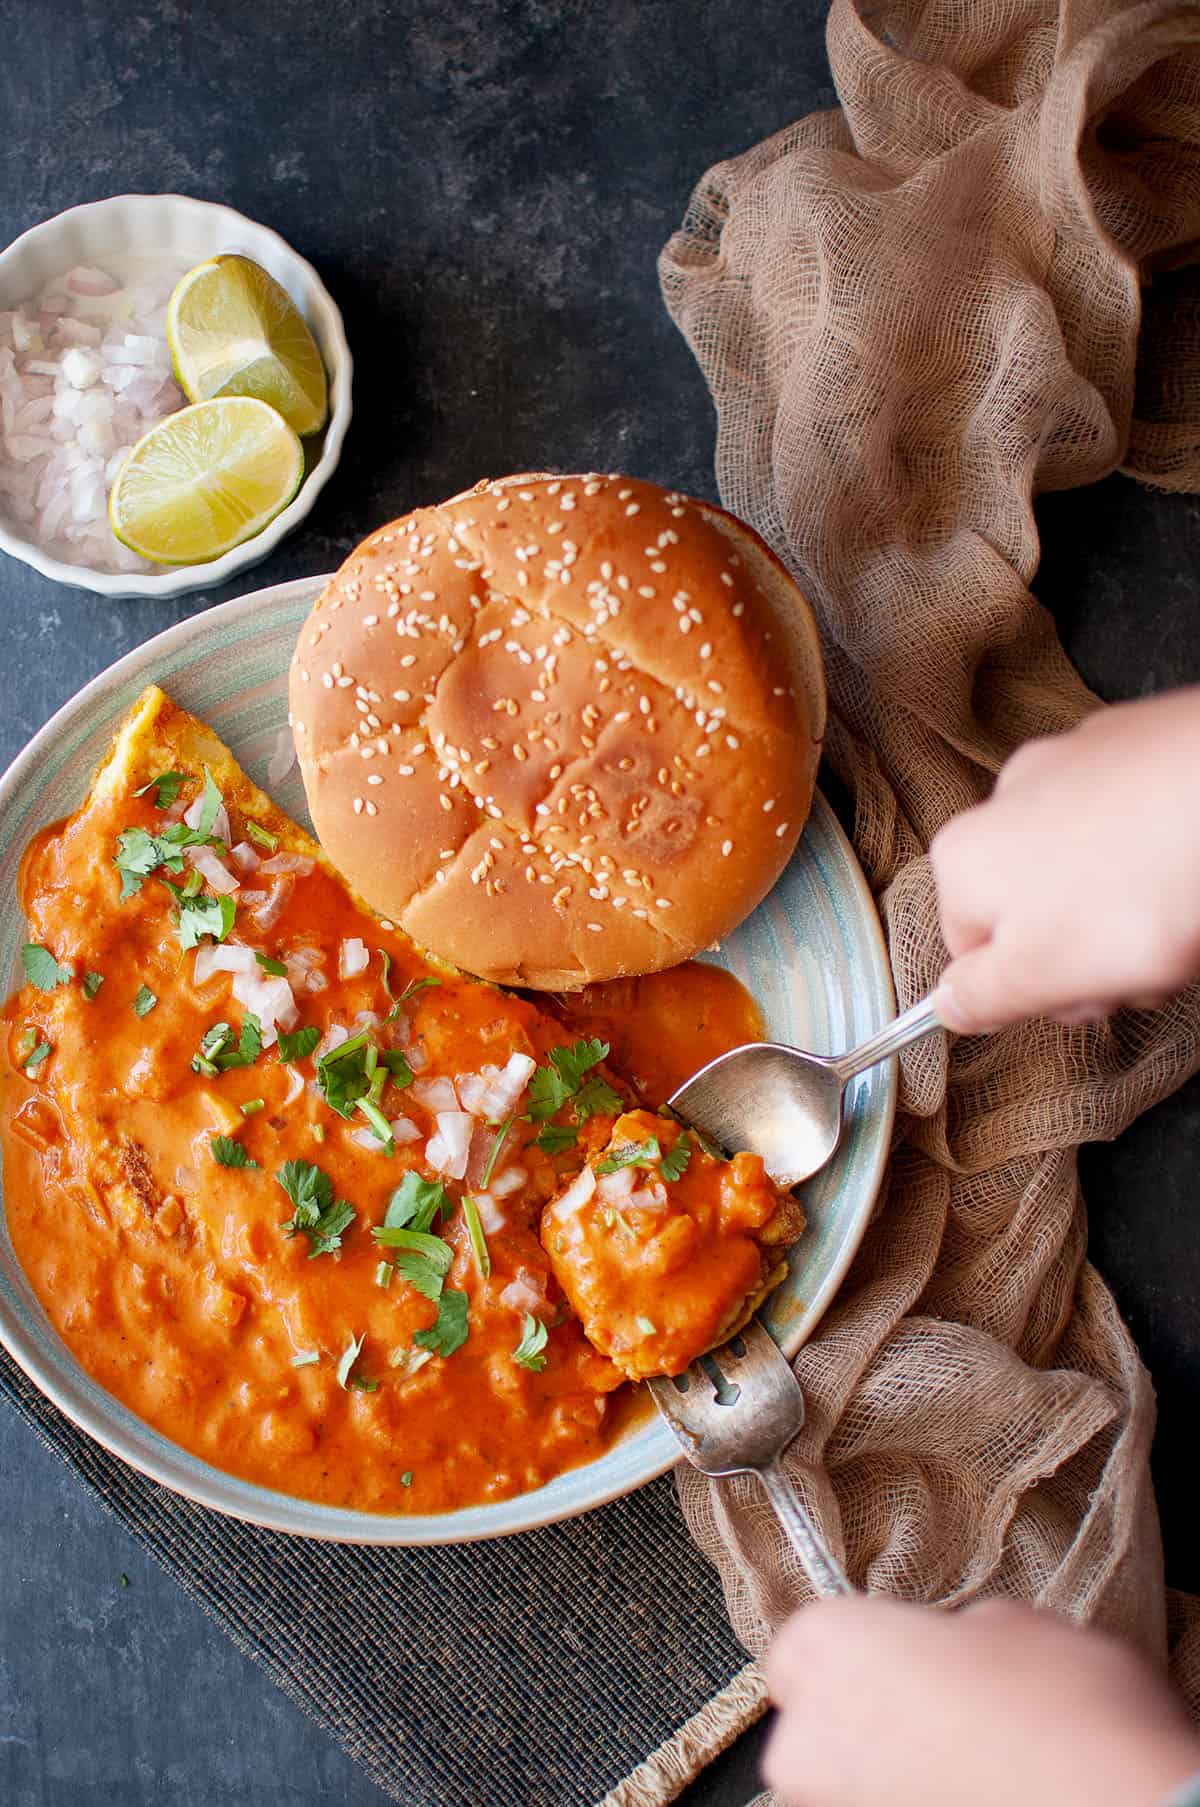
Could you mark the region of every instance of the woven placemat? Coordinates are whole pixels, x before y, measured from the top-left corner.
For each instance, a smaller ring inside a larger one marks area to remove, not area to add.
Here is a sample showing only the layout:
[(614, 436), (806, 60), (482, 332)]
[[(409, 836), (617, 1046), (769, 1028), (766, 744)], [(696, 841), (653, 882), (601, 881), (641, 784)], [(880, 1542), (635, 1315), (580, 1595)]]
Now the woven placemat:
[(761, 1691), (726, 1620), (719, 1582), (683, 1529), (669, 1477), (580, 1519), (511, 1539), (433, 1549), (383, 1549), (302, 1541), (231, 1520), (180, 1498), (126, 1466), (75, 1428), (0, 1349), (0, 1394), (224, 1630), (403, 1807), (545, 1807), (660, 1807), (762, 1711)]

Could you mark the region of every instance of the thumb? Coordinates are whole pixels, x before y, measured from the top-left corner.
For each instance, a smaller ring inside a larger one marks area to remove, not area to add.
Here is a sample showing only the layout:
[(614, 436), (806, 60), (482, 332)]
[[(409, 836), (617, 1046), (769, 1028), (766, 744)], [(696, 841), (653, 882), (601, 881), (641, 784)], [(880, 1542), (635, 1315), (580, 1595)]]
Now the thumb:
[(978, 1034), (995, 1030), (1037, 1013), (1042, 1006), (1030, 985), (1028, 973), (1020, 970), (1026, 964), (1006, 954), (991, 940), (956, 958), (945, 970), (932, 996), (945, 1028), (960, 1034)]

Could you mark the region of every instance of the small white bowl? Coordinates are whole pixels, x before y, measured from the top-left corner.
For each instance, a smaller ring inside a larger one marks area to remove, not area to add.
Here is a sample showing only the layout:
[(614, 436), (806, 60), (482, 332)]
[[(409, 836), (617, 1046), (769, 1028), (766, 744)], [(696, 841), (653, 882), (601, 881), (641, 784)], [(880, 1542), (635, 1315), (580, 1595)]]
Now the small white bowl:
[(309, 469), (294, 500), (256, 536), (209, 563), (164, 569), (151, 575), (103, 572), (55, 558), (15, 529), (0, 510), (0, 549), (27, 563), (50, 579), (112, 597), (165, 597), (218, 585), (267, 556), (305, 517), (336, 466), (351, 414), (352, 361), (340, 313), (314, 269), (274, 231), (225, 206), (175, 194), (127, 194), (71, 208), (26, 231), (0, 253), (0, 309), (13, 309), (37, 295), (52, 280), (78, 264), (94, 264), (108, 256), (167, 254), (198, 263), (224, 252), (238, 252), (256, 261), (282, 284), (305, 317), (321, 351), (330, 383), (330, 415), (317, 461)]

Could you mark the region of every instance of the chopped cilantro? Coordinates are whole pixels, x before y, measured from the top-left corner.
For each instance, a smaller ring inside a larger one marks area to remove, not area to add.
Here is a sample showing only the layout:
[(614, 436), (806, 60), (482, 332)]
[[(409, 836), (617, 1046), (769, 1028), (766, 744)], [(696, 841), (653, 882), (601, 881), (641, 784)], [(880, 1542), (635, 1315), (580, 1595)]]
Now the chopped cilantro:
[(278, 837), (267, 830), (256, 821), (247, 819), (244, 824), (247, 835), (255, 843), (269, 852), (274, 852), (278, 846)]
[[(122, 880), (121, 902), (140, 891), (145, 878), (164, 862), (164, 854), (157, 839), (142, 828), (129, 828), (118, 836), (115, 863)], [(182, 870), (182, 860), (180, 856), (172, 869), (178, 872)]]
[(186, 951), (198, 945), (204, 937), (210, 935), (218, 942), (224, 941), (232, 928), (235, 917), (235, 905), (232, 896), (187, 895), (186, 888), (181, 888), (166, 882), (178, 901), (177, 932), (181, 947)]
[(411, 981), (397, 999), (384, 1020), (390, 1022), (398, 1018), (405, 1004), (424, 989), (438, 987), (442, 984), (441, 978), (426, 976), (419, 979)]
[(361, 1030), (321, 1056), (317, 1062), (317, 1077), (318, 1085), (329, 1107), (344, 1118), (350, 1118), (359, 1099), (365, 1097), (371, 1088), (377, 1056), (366, 1030)]
[(288, 969), (283, 962), (256, 951), (255, 956), (258, 965), (267, 973), (272, 976), (286, 977)]
[(130, 1580), (128, 1576), (124, 1571), (119, 1574), (119, 1582), (122, 1588), (128, 1588), (130, 1585)]
[(395, 1144), (390, 1123), (377, 1104), (370, 1097), (364, 1096), (356, 1100), (355, 1108), (365, 1116), (374, 1135), (389, 1156), (395, 1153)]
[(135, 1015), (141, 1018), (149, 1014), (156, 1006), (158, 1002), (158, 997), (149, 987), (143, 984), (136, 995), (133, 1005)]
[(134, 795), (140, 797), (153, 788), (156, 792), (155, 804), (158, 809), (163, 810), (170, 808), (176, 802), (181, 785), (192, 776), (185, 772), (172, 770), (160, 774), (135, 791)]
[(75, 969), (72, 963), (60, 964), (46, 948), (37, 944), (27, 943), (22, 947), (21, 954), (25, 974), (30, 983), (43, 992), (49, 992), (66, 983), (74, 976)]
[(239, 1108), (244, 1117), (256, 1114), (265, 1108), (265, 1100), (261, 1098), (244, 1101)]
[(680, 1134), (671, 1150), (661, 1158), (660, 1171), (662, 1179), (671, 1182), (677, 1181), (689, 1165), (692, 1154), (691, 1134), (685, 1130)]
[(391, 1284), (395, 1271), (392, 1263), (385, 1259), (381, 1259), (377, 1265), (375, 1273), (375, 1285), (386, 1290)]
[(438, 1303), (438, 1316), (433, 1326), (426, 1330), (418, 1330), (414, 1336), (414, 1343), (444, 1357), (451, 1356), (468, 1338), (468, 1298), (465, 1293), (446, 1288), (442, 1293)]
[(332, 1180), (317, 1165), (301, 1160), (291, 1160), (275, 1176), (295, 1208), (293, 1216), (284, 1226), (285, 1234), (291, 1237), (299, 1233), (307, 1235), (310, 1242), (310, 1258), (340, 1250), (342, 1234), (355, 1219), (355, 1210), (344, 1201), (335, 1201)]
[(390, 1000), (394, 997), (390, 983), (391, 955), (386, 949), (379, 949), (381, 968), (382, 985)]
[(646, 1316), (638, 1315), (636, 1319), (637, 1326), (644, 1336), (650, 1337), (657, 1334), (657, 1328), (654, 1322)]
[(352, 1369), (360, 1356), (365, 1340), (365, 1334), (356, 1338), (352, 1335), (338, 1362), (336, 1373), (338, 1384), (343, 1390), (347, 1389)]
[(411, 1487), (413, 1479), (413, 1471), (405, 1471), (400, 1478), (401, 1485), (407, 1488)]
[(414, 1076), (407, 1057), (401, 1049), (382, 1050), (379, 1055), (380, 1064), (385, 1068), (392, 1081), (401, 1090), (413, 1083)]
[(251, 1158), (243, 1145), (230, 1136), (214, 1136), (209, 1143), (214, 1161), (225, 1167), (233, 1168), (256, 1169), (259, 1164)]
[(370, 1379), (360, 1376), (354, 1376), (350, 1379), (349, 1386), (355, 1390), (370, 1393), (378, 1390), (379, 1382), (374, 1379)]
[(453, 1259), (453, 1250), (441, 1238), (425, 1233), (385, 1227), (372, 1231), (379, 1246), (397, 1250), (395, 1262), (398, 1273), (428, 1299), (435, 1301), (440, 1297), (445, 1279)]
[(320, 1357), (317, 1350), (299, 1352), (291, 1360), (290, 1365), (294, 1368), (318, 1364)]
[(83, 994), (88, 1001), (93, 1001), (104, 981), (104, 975), (97, 971), (87, 971), (84, 976), (82, 983)]
[(577, 1120), (583, 1122), (596, 1115), (619, 1115), (624, 1108), (624, 1102), (611, 1085), (600, 1076), (592, 1076), (581, 1088), (573, 1100), (573, 1106)]
[(502, 1123), (490, 1149), (481, 1179), (481, 1189), (486, 1189), (490, 1182), (500, 1153), (507, 1138), (511, 1131), (515, 1118), (511, 1116)]
[(192, 1070), (210, 1077), (230, 1069), (252, 1065), (260, 1055), (262, 1046), (261, 1025), (257, 1016), (248, 1012), (243, 1021), (237, 1046), (233, 1048), (233, 1032), (228, 1022), (219, 1022), (211, 1026), (202, 1039), (198, 1053), (192, 1057)]
[(460, 1200), (469, 1238), (481, 1278), (485, 1279), (489, 1277), (491, 1272), (491, 1261), (482, 1222), (475, 1199), (467, 1193)]
[(551, 1155), (557, 1154), (575, 1145), (579, 1134), (575, 1128), (562, 1126), (549, 1122), (544, 1124), (534, 1139), (534, 1145)]
[(596, 1172), (601, 1175), (613, 1173), (622, 1168), (633, 1166), (647, 1167), (660, 1160), (660, 1148), (656, 1138), (652, 1137), (643, 1143), (626, 1143), (619, 1146), (596, 1166)]
[(526, 1312), (522, 1337), (513, 1352), (513, 1359), (517, 1364), (533, 1372), (540, 1372), (545, 1368), (546, 1358), (544, 1352), (548, 1339), (548, 1327), (531, 1313)]
[(411, 1171), (406, 1172), (400, 1184), (392, 1194), (385, 1214), (384, 1227), (388, 1229), (410, 1228), (417, 1231), (428, 1232), (438, 1214), (445, 1218), (451, 1207), (451, 1202), (443, 1186), (439, 1182), (424, 1180), (418, 1173)]
[(200, 811), (194, 833), (204, 838), (211, 836), (223, 801), (222, 795), (206, 765), (204, 771), (204, 781)]
[(608, 1056), (610, 1045), (594, 1038), (577, 1042), (573, 1047), (557, 1046), (550, 1050), (548, 1065), (537, 1067), (529, 1085), (530, 1116), (539, 1121), (553, 1117), (566, 1101), (578, 1093), (583, 1083), (584, 1073)]
[(53, 1051), (52, 1044), (46, 1041), (41, 1041), (26, 1055), (21, 1064), (25, 1072), (31, 1072), (43, 1063)]
[(285, 1065), (307, 1057), (314, 1051), (320, 1039), (320, 1030), (314, 1026), (308, 1026), (291, 1033), (280, 1032), (278, 1036), (279, 1061)]

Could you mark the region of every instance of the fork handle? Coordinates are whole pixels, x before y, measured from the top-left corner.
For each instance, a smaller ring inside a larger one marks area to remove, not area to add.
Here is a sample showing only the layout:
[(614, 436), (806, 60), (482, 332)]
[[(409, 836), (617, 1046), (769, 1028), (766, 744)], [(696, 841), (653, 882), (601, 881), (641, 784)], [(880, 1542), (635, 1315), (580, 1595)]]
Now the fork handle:
[(773, 1460), (755, 1469), (778, 1519), (788, 1536), (810, 1582), (818, 1594), (826, 1597), (854, 1592), (844, 1571), (828, 1549), (811, 1517), (779, 1461)]

